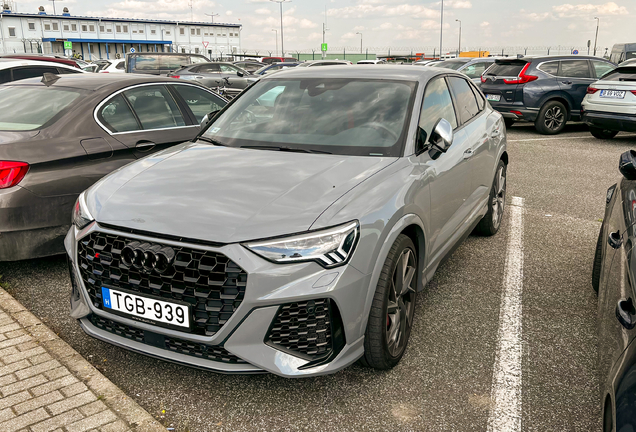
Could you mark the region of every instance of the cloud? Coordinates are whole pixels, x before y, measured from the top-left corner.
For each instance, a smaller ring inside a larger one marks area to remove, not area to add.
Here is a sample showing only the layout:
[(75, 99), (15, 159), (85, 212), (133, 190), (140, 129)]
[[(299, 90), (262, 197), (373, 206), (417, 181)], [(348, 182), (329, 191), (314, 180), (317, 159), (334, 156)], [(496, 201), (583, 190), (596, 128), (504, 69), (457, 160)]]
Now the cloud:
[(480, 27), (482, 28), (486, 28), (490, 26), (490, 23), (486, 21), (485, 21), (481, 23), (480, 22)]
[(261, 8), (257, 9), (253, 12), (259, 15), (269, 15), (272, 13), (271, 10), (264, 8)]
[(356, 31), (362, 31), (366, 29), (366, 27), (362, 26), (355, 26), (354, 29)]
[(444, 6), (445, 8), (454, 9), (468, 9), (472, 8), (472, 4), (471, 1), (453, 0), (448, 0), (444, 2)]
[(328, 16), (334, 16), (340, 18), (360, 18), (370, 16), (409, 16), (415, 18), (433, 18), (439, 16), (439, 10), (418, 5), (404, 4), (393, 6), (382, 4), (377, 5), (371, 4), (359, 4), (354, 6), (349, 6), (341, 8), (330, 9), (326, 12)]
[(609, 3), (595, 5), (593, 4), (578, 4), (574, 5), (570, 4), (565, 4), (553, 6), (553, 11), (560, 17), (571, 17), (601, 15), (625, 15), (629, 13), (627, 9), (623, 6), (620, 6), (614, 2), (607, 2)]
[[(125, 18), (140, 18), (159, 19), (182, 20), (189, 20), (191, 16), (190, 0), (123, 0), (110, 3), (105, 10), (90, 10), (85, 13), (89, 16), (101, 16)], [(213, 10), (217, 5), (214, 1), (208, 0), (192, 0), (192, 9), (195, 20), (209, 21), (203, 14)]]

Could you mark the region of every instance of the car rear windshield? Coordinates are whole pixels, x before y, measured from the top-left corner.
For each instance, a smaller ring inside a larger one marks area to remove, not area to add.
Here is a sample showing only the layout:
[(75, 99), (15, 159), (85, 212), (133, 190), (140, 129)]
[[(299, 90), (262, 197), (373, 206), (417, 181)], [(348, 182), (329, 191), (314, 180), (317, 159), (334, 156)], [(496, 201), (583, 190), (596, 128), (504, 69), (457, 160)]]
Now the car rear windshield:
[(441, 61), (443, 62), (438, 62), (433, 65), (434, 67), (445, 68), (456, 70), (460, 69), (461, 67), (466, 65), (467, 63), (468, 62), (448, 61)]
[(494, 62), (496, 63), (486, 71), (485, 75), (496, 76), (501, 76), (514, 77), (518, 76), (521, 71), (528, 62)]
[(614, 70), (601, 78), (601, 81), (636, 81), (636, 65), (632, 67), (620, 67)]
[(144, 55), (132, 56), (129, 58), (129, 62), (133, 70), (142, 71), (146, 70), (150, 71), (159, 70), (173, 70), (178, 69), (182, 66), (191, 64), (187, 55), (162, 55), (158, 56), (150, 54), (151, 55)]
[(23, 131), (39, 129), (45, 125), (64, 110), (81, 95), (81, 91), (75, 89), (22, 86), (0, 88), (0, 130), (7, 131)]
[(344, 79), (337, 78), (287, 79), (280, 78), (257, 82), (211, 124), (203, 136), (220, 145), (278, 150), (365, 156), (400, 156), (413, 103), (417, 83), (382, 80)]

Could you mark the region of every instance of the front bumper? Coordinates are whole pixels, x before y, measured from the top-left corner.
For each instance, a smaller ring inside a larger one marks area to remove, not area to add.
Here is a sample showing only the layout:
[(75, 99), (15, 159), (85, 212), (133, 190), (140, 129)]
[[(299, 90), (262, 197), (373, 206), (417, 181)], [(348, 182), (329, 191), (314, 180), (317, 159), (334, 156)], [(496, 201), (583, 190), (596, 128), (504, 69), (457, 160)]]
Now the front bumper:
[[(176, 363), (223, 373), (250, 373), (269, 372), (288, 377), (303, 377), (333, 373), (354, 363), (363, 353), (364, 319), (368, 313), (365, 309), (365, 300), (370, 288), (371, 275), (366, 275), (349, 265), (327, 270), (315, 263), (301, 263), (290, 265), (279, 265), (268, 262), (237, 244), (214, 247), (205, 245), (180, 243), (171, 240), (154, 238), (103, 227), (94, 222), (80, 232), (73, 226), (68, 232), (65, 242), (74, 289), (71, 298), (71, 316), (78, 319), (83, 330), (89, 335), (130, 350)], [(111, 313), (101, 309), (89, 292), (78, 258), (78, 243), (97, 233), (101, 235), (123, 236), (128, 239), (152, 242), (177, 248), (182, 247), (222, 254), (241, 267), (248, 274), (243, 298), (232, 314), (214, 334), (197, 334), (156, 326)], [(339, 344), (334, 343), (330, 354), (319, 359), (272, 343), (272, 329), (278, 315), (290, 304), (299, 305), (319, 303), (320, 299), (326, 301), (332, 306), (331, 333), (339, 329)], [(212, 352), (221, 354), (207, 355)]]
[(582, 121), (586, 123), (589, 126), (595, 127), (603, 129), (617, 131), (636, 132), (636, 115), (619, 114), (599, 112), (597, 111), (584, 111), (582, 114)]

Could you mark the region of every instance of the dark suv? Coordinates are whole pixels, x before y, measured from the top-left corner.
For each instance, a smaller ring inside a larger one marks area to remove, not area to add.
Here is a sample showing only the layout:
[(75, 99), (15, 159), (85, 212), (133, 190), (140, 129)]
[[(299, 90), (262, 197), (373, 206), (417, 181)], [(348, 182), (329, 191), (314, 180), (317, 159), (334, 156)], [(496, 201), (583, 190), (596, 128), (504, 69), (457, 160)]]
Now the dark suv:
[(556, 134), (561, 132), (568, 120), (581, 120), (581, 103), (586, 94), (588, 86), (606, 73), (615, 68), (614, 64), (600, 58), (581, 56), (564, 56), (524, 57), (496, 60), (494, 65), (487, 69), (481, 79), (482, 83), (481, 88), (494, 109), (502, 114), (508, 127), (516, 120), (534, 121), (536, 130), (543, 134)]

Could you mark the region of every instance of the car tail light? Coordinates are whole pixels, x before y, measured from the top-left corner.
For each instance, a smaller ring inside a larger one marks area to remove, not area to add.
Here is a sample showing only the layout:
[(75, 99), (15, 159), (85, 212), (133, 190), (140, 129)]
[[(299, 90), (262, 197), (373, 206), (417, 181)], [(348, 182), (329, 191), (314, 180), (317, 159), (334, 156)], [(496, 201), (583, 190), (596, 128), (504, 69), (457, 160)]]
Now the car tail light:
[(635, 95), (636, 97), (636, 90), (631, 90), (631, 93)]
[(596, 88), (590, 86), (590, 87), (587, 88), (587, 94), (594, 94), (600, 90)]
[(508, 80), (510, 79), (504, 79), (504, 83), (507, 84), (524, 84), (538, 79), (538, 76), (530, 75), (526, 75), (526, 71), (527, 71), (530, 65), (530, 63), (526, 63), (526, 64), (521, 71), (516, 79)]
[(29, 168), (29, 164), (22, 162), (4, 161), (0, 161), (0, 189), (4, 189), (12, 187), (16, 185), (23, 179), (27, 172)]
[(109, 73), (109, 71), (100, 71), (100, 73)]
[(169, 77), (174, 78), (180, 79), (179, 78), (181, 77), (178, 75), (173, 75)]
[(524, 115), (519, 111), (509, 111), (512, 113), (518, 116), (522, 117)]
[(485, 80), (484, 76), (481, 76), (481, 81), (482, 83), (486, 83), (486, 78)]

